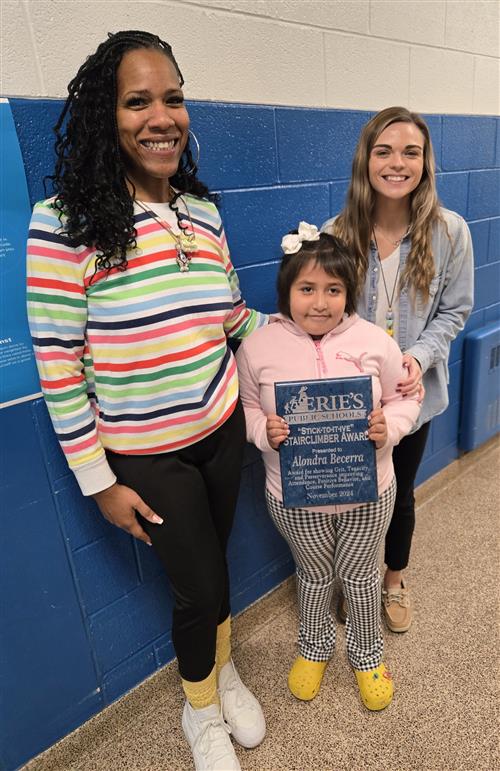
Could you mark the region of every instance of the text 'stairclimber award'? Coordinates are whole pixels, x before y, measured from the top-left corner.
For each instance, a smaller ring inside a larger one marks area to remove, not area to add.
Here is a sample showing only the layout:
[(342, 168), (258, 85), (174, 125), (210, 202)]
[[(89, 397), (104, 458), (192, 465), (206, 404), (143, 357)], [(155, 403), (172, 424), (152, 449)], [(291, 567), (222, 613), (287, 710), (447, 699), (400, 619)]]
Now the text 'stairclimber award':
[(358, 504), (378, 500), (375, 446), (367, 437), (369, 415), (372, 410), (372, 386), (370, 376), (303, 381), (275, 383), (276, 412), (286, 420), (290, 429), (289, 437), (279, 447), (284, 506), (288, 508), (298, 508), (344, 504)]

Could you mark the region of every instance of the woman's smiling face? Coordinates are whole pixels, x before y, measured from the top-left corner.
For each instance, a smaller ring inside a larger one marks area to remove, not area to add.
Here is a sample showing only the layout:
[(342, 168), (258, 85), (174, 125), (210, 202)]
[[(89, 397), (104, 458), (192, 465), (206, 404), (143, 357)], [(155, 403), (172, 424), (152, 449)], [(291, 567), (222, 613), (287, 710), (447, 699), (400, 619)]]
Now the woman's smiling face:
[(116, 116), (119, 142), (129, 180), (134, 184), (137, 198), (152, 201), (167, 201), (169, 186), (168, 179), (175, 174), (188, 139), (189, 119), (177, 73), (173, 64), (164, 53), (155, 49), (139, 48), (125, 53), (117, 71), (117, 97)]
[(422, 178), (424, 163), (425, 138), (420, 130), (414, 123), (396, 122), (385, 128), (377, 138), (371, 151), (368, 163), (368, 172), (370, 184), (377, 196), (393, 199), (400, 199), (409, 196), (418, 186)]

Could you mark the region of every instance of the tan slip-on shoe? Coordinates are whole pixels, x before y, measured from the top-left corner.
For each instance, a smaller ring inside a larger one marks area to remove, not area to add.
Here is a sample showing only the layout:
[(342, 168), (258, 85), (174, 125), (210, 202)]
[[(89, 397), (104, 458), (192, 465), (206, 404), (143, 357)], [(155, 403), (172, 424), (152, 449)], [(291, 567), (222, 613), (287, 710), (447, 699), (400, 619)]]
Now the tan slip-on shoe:
[(410, 600), (409, 593), (404, 580), (402, 578), (400, 587), (391, 587), (388, 589), (382, 588), (382, 609), (386, 624), (391, 631), (397, 633), (407, 632), (412, 623), (413, 617), (413, 613)]

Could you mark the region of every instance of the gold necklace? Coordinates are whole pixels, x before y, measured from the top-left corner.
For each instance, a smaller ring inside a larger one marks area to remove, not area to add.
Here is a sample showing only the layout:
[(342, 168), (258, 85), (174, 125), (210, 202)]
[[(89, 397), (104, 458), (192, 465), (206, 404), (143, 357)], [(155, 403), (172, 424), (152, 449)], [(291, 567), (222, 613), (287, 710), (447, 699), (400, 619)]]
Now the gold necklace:
[[(385, 330), (389, 336), (394, 337), (394, 316), (392, 308), (400, 270), (400, 263), (399, 261), (394, 283), (390, 297), (389, 296), (387, 285), (380, 256), (378, 245), (374, 230), (373, 231), (373, 237), (377, 251), (384, 288), (388, 306), (385, 316)], [(398, 246), (405, 236), (403, 236), (398, 244), (393, 245)]]
[(388, 242), (396, 247), (400, 246), (403, 240), (407, 237), (411, 230), (411, 226), (409, 224), (406, 230), (400, 238), (395, 241), (389, 238), (383, 231), (378, 224), (374, 223), (373, 228), (379, 230), (382, 235)]
[(190, 224), (191, 232), (189, 233), (182, 230), (179, 234), (175, 233), (172, 227), (165, 221), (160, 218), (153, 210), (140, 200), (135, 199), (136, 204), (146, 213), (150, 216), (165, 230), (171, 235), (175, 242), (176, 256), (176, 261), (179, 268), (180, 272), (188, 272), (190, 268), (190, 263), (192, 256), (198, 249), (195, 239), (195, 235), (194, 228), (188, 206), (184, 198), (179, 196), (185, 207)]

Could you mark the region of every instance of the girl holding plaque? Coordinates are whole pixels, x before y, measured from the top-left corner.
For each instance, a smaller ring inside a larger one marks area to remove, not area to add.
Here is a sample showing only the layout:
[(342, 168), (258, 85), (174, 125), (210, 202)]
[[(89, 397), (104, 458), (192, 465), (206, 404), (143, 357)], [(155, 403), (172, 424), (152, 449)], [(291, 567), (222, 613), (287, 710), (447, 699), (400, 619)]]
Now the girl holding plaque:
[[(448, 404), (448, 360), (451, 342), (464, 327), (473, 305), (473, 256), (470, 232), (461, 216), (440, 206), (436, 192), (434, 155), (428, 126), (421, 116), (401, 107), (390, 107), (379, 112), (363, 128), (353, 160), (352, 175), (345, 208), (337, 217), (325, 223), (321, 229), (345, 240), (352, 249), (362, 290), (357, 311), (364, 318), (375, 323), (397, 342), (403, 354), (407, 376), (399, 385), (402, 395), (408, 395), (423, 381), (425, 393), (421, 414), (411, 433), (394, 449), (393, 458), (397, 484), (397, 493), (393, 516), (385, 540), (385, 573), (382, 593), (385, 622), (393, 632), (406, 632), (412, 623), (412, 609), (403, 571), (408, 565), (415, 520), (414, 482), (425, 448), (431, 418), (443, 412)], [(345, 616), (347, 609), (341, 602), (341, 615)]]
[[(418, 400), (397, 390), (404, 373), (402, 354), (393, 340), (375, 325), (361, 319), (355, 312), (358, 282), (352, 252), (342, 241), (302, 222), (297, 233), (282, 238), (284, 254), (278, 276), (278, 316), (243, 342), (237, 354), (241, 393), (247, 425), (247, 438), (261, 450), (266, 470), (266, 501), (275, 525), (290, 545), (296, 564), (300, 624), (299, 633), (299, 654), (288, 675), (288, 686), (295, 697), (307, 701), (316, 696), (335, 645), (335, 627), (330, 608), (335, 575), (339, 577), (351, 608), (346, 629), (348, 658), (354, 670), (363, 703), (370, 710), (381, 710), (391, 702), (393, 693), (392, 677), (382, 661), (383, 645), (380, 628), (380, 603), (378, 553), (391, 517), (395, 493), (392, 448), (409, 432), (419, 413)], [(290, 434), (284, 417), (276, 414), (275, 382), (354, 377), (362, 375), (371, 376), (374, 408), (369, 416), (368, 438), (376, 444), (378, 495), (377, 502), (286, 509), (283, 500), (278, 449)]]

